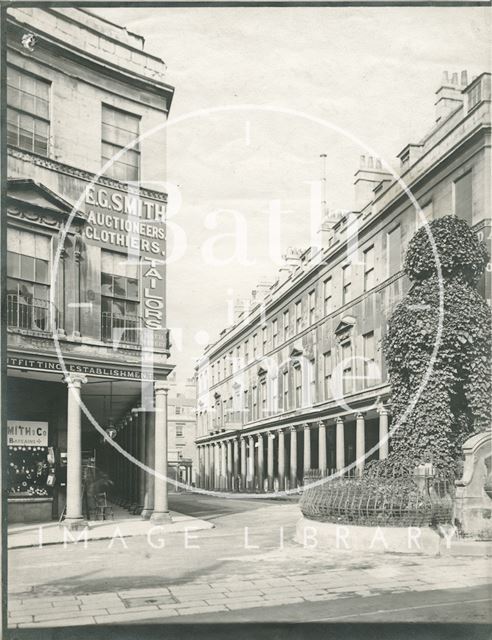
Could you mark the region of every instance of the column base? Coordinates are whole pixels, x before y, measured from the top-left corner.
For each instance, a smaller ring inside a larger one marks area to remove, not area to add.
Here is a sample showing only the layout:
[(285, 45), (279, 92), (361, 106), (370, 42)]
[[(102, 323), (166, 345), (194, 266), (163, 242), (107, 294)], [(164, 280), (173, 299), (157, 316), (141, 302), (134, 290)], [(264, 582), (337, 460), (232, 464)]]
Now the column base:
[(140, 515), (142, 519), (146, 519), (146, 520), (150, 519), (153, 513), (153, 509), (151, 508), (143, 508)]
[(73, 531), (82, 530), (88, 527), (88, 522), (82, 517), (78, 518), (66, 518), (59, 524), (60, 528), (64, 528)]
[(151, 516), (150, 519), (151, 522), (160, 523), (164, 524), (165, 523), (172, 523), (172, 519), (170, 514), (169, 511), (164, 512), (160, 512), (154, 511)]

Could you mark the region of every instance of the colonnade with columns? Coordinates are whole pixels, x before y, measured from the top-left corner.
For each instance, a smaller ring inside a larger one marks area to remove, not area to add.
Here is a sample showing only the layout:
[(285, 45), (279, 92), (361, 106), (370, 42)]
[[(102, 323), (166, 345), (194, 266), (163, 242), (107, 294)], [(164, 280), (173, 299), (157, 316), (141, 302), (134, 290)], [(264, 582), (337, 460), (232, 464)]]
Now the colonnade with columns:
[(200, 488), (209, 490), (243, 492), (270, 492), (294, 489), (302, 485), (304, 476), (316, 469), (322, 476), (350, 467), (346, 472), (361, 475), (365, 465), (365, 454), (372, 449), (371, 459), (385, 459), (388, 454), (388, 440), (389, 418), (387, 409), (383, 408), (368, 422), (367, 414), (362, 413), (290, 426), (278, 426), (256, 432), (242, 434), (237, 432), (224, 433), (215, 439), (198, 444), (198, 466), (197, 483)]
[[(131, 416), (117, 432), (114, 440), (116, 447), (111, 444), (109, 436), (101, 443), (97, 457), (100, 461), (98, 469), (104, 468), (112, 484), (110, 494), (122, 506), (135, 514), (141, 514), (142, 518), (152, 520), (158, 523), (170, 520), (168, 504), (168, 422), (168, 389), (164, 381), (155, 381), (154, 386), (154, 408), (146, 412), (141, 406), (132, 410)], [(86, 526), (83, 510), (81, 402), (81, 388), (88, 378), (78, 374), (70, 374), (65, 379), (68, 389), (67, 432), (67, 489), (66, 510), (63, 525), (73, 530)], [(144, 463), (148, 469), (140, 467), (133, 459)]]

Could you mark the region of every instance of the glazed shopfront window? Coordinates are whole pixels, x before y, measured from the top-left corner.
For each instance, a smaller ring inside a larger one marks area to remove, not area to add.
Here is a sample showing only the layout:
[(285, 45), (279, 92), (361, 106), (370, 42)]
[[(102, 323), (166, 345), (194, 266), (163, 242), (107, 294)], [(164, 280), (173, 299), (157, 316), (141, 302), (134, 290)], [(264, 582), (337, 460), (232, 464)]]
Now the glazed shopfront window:
[(7, 238), (7, 321), (8, 327), (13, 328), (46, 332), (50, 330), (50, 286), (50, 237), (17, 229), (9, 228)]
[(140, 344), (139, 294), (138, 265), (129, 263), (126, 255), (111, 252), (103, 251), (102, 256), (101, 291), (101, 308), (102, 340), (125, 344)]

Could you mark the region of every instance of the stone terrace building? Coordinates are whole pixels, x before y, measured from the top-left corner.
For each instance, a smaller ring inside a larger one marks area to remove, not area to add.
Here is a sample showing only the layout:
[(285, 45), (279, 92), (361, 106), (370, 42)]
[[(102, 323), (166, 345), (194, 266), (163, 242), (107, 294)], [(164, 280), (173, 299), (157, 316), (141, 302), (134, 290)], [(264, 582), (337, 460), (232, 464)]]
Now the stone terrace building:
[[(115, 435), (119, 446), (161, 471), (166, 470), (166, 378), (171, 370), (165, 312), (164, 217), (167, 197), (161, 186), (166, 177), (164, 129), (125, 148), (148, 130), (166, 122), (174, 91), (165, 81), (165, 63), (145, 51), (143, 38), (83, 10), (20, 7), (8, 9), (7, 95), (8, 188), (7, 195), (8, 248), (7, 291), (9, 507), (10, 520), (20, 522), (57, 519), (65, 512), (67, 525), (76, 527), (83, 523), (85, 490), (94, 473), (107, 472), (122, 503), (157, 519), (166, 508), (165, 484), (154, 481), (114, 449), (90, 421)], [(152, 410), (155, 390), (157, 413)]]
[(168, 448), (169, 479), (178, 481), (183, 484), (191, 485), (196, 474), (196, 447), (195, 443), (196, 435), (196, 383), (194, 377), (186, 379), (183, 384), (177, 384), (175, 370), (168, 378), (169, 385), (168, 404)]
[[(360, 473), (367, 460), (387, 457), (390, 444), (387, 437), (391, 419), (390, 392), (381, 345), (392, 310), (409, 287), (401, 268), (406, 245), (423, 219), (394, 176), (385, 172), (377, 159), (363, 157), (355, 178), (355, 211), (339, 217), (328, 215), (321, 230), (321, 252), (289, 250), (275, 285), (258, 292), (249, 309), (240, 314), (234, 325), (223, 330), (215, 343), (208, 346), (197, 367), (199, 483), (202, 488), (256, 491), (293, 488), (301, 484), (305, 473), (317, 468), (323, 475), (334, 469)], [(444, 75), (443, 83), (436, 93), (436, 123), (419, 142), (408, 144), (399, 154), (401, 178), (414, 195), (427, 221), (451, 213), (468, 221), (482, 239), (490, 239), (490, 75), (485, 73), (469, 82), (466, 73)], [(482, 292), (490, 299), (490, 281), (482, 283)]]

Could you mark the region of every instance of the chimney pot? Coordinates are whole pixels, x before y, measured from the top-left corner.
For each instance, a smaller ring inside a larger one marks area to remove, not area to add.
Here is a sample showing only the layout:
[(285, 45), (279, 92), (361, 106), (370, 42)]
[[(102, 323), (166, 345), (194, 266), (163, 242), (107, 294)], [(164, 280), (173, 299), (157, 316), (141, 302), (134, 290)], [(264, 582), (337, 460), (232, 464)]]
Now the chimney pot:
[(465, 70), (461, 72), (461, 83), (463, 86), (467, 86), (468, 84), (468, 75), (466, 70)]
[(376, 160), (376, 168), (378, 169), (382, 169), (382, 166), (381, 161), (378, 157)]
[(368, 158), (368, 168), (373, 168), (373, 158), (374, 157), (370, 156)]
[(364, 168), (365, 166), (365, 155), (361, 155), (360, 158), (360, 168)]
[(452, 81), (451, 79), (452, 84), (457, 85), (458, 83), (458, 73), (456, 72), (452, 74)]

